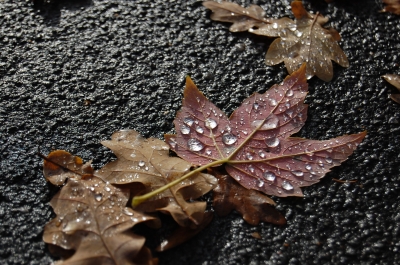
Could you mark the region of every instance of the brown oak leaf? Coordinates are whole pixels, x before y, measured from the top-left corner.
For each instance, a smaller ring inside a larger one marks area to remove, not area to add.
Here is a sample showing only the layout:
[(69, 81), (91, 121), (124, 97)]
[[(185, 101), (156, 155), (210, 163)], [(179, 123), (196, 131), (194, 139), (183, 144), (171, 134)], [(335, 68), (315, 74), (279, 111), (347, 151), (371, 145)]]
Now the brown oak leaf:
[(246, 188), (258, 190), (267, 194), (283, 197), (288, 196), (303, 196), (300, 187), (309, 186), (319, 181), (333, 166), (337, 166), (349, 156), (365, 136), (367, 132), (351, 135), (347, 135), (328, 140), (321, 141), (304, 139), (289, 136), (299, 131), (304, 124), (307, 117), (307, 105), (303, 104), (308, 88), (305, 75), (306, 70), (305, 65), (286, 78), (282, 84), (273, 86), (264, 94), (255, 93), (243, 102), (241, 106), (228, 118), (223, 112), (209, 101), (197, 88), (190, 78), (187, 78), (182, 107), (174, 121), (177, 135), (165, 135), (166, 141), (175, 152), (181, 157), (195, 165), (207, 165), (214, 166), (225, 164), (226, 172)]
[(253, 5), (246, 9), (236, 4), (228, 2), (217, 3), (212, 1), (207, 1), (202, 4), (214, 12), (211, 17), (214, 20), (234, 23), (229, 30), (234, 31), (248, 31), (255, 34), (272, 37), (279, 37), (270, 46), (267, 52), (265, 61), (267, 65), (275, 65), (284, 62), (289, 74), (298, 69), (303, 63), (307, 63), (307, 70), (306, 74), (309, 79), (315, 75), (319, 78), (325, 81), (330, 81), (333, 76), (333, 68), (331, 60), (336, 62), (343, 67), (349, 67), (348, 59), (337, 43), (340, 39), (339, 33), (333, 28), (327, 29), (322, 26), (329, 20), (318, 13), (314, 15), (307, 12), (304, 8), (301, 1), (293, 1), (291, 4), (296, 20), (294, 21), (288, 18), (274, 19), (268, 18), (264, 18), (264, 12), (261, 7)]
[(382, 0), (386, 5), (382, 11), (383, 12), (389, 12), (393, 13), (397, 15), (400, 15), (400, 0)]
[[(191, 164), (179, 158), (169, 156), (169, 146), (164, 142), (158, 139), (153, 138), (145, 139), (138, 132), (131, 130), (125, 130), (114, 133), (110, 141), (103, 141), (102, 144), (112, 150), (118, 159), (105, 165), (102, 169), (95, 172), (95, 175), (110, 183), (115, 184), (143, 183), (144, 187), (141, 193), (147, 193), (157, 189), (179, 178), (190, 171)], [(138, 211), (149, 212), (159, 211), (169, 213), (180, 226), (195, 226), (201, 224), (203, 219), (206, 207), (206, 202), (196, 201), (187, 202), (201, 196), (213, 189), (217, 185), (217, 180), (210, 174), (197, 174), (186, 180), (182, 181), (176, 185), (135, 207)]]
[[(71, 173), (68, 177), (67, 183), (62, 188), (53, 198), (50, 203), (57, 216), (45, 226), (43, 237), (45, 242), (62, 248), (66, 250), (75, 250), (75, 254), (56, 264), (70, 265), (89, 264), (155, 264), (148, 249), (144, 246), (145, 238), (134, 234), (130, 229), (135, 225), (142, 222), (151, 222), (154, 218), (126, 207), (129, 196), (129, 190), (117, 188), (92, 175), (82, 179), (80, 174)], [(82, 171), (82, 160), (64, 151), (59, 150), (52, 153), (45, 159), (44, 174), (47, 179), (62, 179), (61, 175), (66, 176), (63, 170), (58, 169), (60, 176), (54, 175), (56, 167), (62, 168), (65, 163), (70, 169)], [(86, 164), (84, 173), (92, 171), (90, 166)]]
[[(395, 87), (400, 91), (400, 76), (398, 75), (392, 74), (389, 74), (382, 76), (385, 80)], [(400, 94), (391, 94), (390, 96), (392, 100), (399, 104), (400, 104)]]

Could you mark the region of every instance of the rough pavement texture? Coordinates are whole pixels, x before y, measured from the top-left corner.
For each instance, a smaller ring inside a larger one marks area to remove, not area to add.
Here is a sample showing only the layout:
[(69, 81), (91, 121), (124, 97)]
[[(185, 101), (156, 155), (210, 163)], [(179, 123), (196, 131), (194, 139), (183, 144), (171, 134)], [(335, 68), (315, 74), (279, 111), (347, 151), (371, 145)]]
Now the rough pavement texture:
[[(0, 264), (50, 264), (53, 260), (41, 238), (44, 225), (54, 216), (48, 202), (58, 189), (45, 182), (41, 172), (42, 161), (34, 154), (39, 150), (46, 154), (53, 149), (65, 149), (88, 160), (92, 159), (98, 169), (114, 156), (98, 143), (120, 129), (136, 129), (146, 137), (154, 136), (162, 138), (163, 134), (172, 132), (174, 115), (180, 107), (185, 75), (190, 74), (199, 87), (217, 106), (230, 113), (247, 97), (256, 91), (263, 92), (275, 83), (280, 83), (287, 74), (283, 65), (269, 67), (264, 64), (264, 57), (271, 39), (254, 36), (248, 33), (230, 33), (227, 24), (211, 21), (209, 12), (196, 0), (84, 1), (64, 1), (35, 7), (32, 2), (2, 0), (0, 4), (0, 143), (1, 150), (0, 185)], [(367, 130), (369, 134), (350, 159), (327, 175), (320, 183), (304, 189), (305, 198), (276, 199), (278, 209), (286, 216), (288, 224), (282, 228), (265, 223), (255, 227), (246, 224), (239, 215), (232, 214), (225, 218), (217, 218), (198, 236), (178, 248), (158, 255), (161, 264), (392, 264), (400, 263), (400, 190), (399, 186), (400, 106), (388, 99), (388, 95), (396, 90), (379, 77), (387, 73), (399, 73), (398, 56), (400, 49), (400, 16), (379, 12), (383, 4), (374, 0), (335, 1), (329, 5), (320, 0), (304, 3), (307, 9), (321, 12), (331, 18), (331, 25), (340, 31), (342, 38), (340, 44), (349, 58), (350, 67), (345, 69), (335, 65), (335, 77), (329, 84), (315, 78), (310, 80), (310, 92), (307, 98), (309, 117), (299, 136), (315, 139), (324, 139)], [(291, 16), (288, 0), (247, 0), (238, 2), (246, 5), (253, 3), (261, 5), (271, 17)], [(358, 180), (351, 184), (336, 183), (333, 179)], [(263, 239), (252, 238), (252, 232), (258, 232)]]

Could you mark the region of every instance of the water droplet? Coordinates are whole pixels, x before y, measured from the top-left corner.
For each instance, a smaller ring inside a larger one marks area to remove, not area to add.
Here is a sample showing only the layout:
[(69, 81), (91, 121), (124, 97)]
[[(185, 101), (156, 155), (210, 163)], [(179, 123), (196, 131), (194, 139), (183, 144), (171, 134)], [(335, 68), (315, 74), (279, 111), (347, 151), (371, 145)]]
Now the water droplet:
[(232, 145), (232, 144), (236, 143), (237, 139), (237, 137), (229, 133), (222, 135), (222, 140), (224, 144), (228, 145)]
[(265, 142), (268, 147), (273, 148), (278, 146), (280, 142), (281, 141), (277, 138), (271, 138), (269, 139), (265, 139)]
[(298, 28), (297, 27), (296, 24), (288, 24), (288, 26), (289, 30), (294, 31)]
[(254, 167), (250, 165), (249, 164), (248, 169), (251, 173), (254, 173), (255, 171)]
[(333, 149), (327, 149), (326, 151), (330, 153), (333, 152)]
[(303, 34), (301, 31), (296, 30), (295, 33), (296, 37), (300, 38)]
[(288, 190), (292, 190), (294, 189), (291, 183), (287, 181), (283, 181), (281, 185), (283, 189), (290, 191)]
[(195, 130), (197, 130), (195, 131), (201, 134), (204, 133), (204, 129), (202, 127), (198, 126), (197, 126)]
[(292, 89), (288, 89), (290, 90), (287, 90), (286, 95), (288, 97), (292, 97), (294, 93)]
[(266, 156), (264, 152), (260, 151), (259, 154), (259, 155), (261, 158), (265, 158)]
[(207, 150), (205, 153), (207, 154), (205, 155), (211, 155), (212, 153), (212, 151), (211, 150)]
[(256, 185), (261, 188), (262, 187), (264, 186), (264, 182), (265, 181), (259, 180), (258, 184)]
[(99, 202), (102, 200), (102, 194), (101, 193), (97, 193), (96, 195), (95, 193), (95, 200)]
[(199, 140), (192, 138), (188, 140), (188, 144), (189, 150), (194, 151), (201, 151), (204, 147), (202, 143)]
[(190, 128), (189, 127), (185, 125), (181, 125), (180, 129), (182, 134), (186, 135), (190, 133)]
[(312, 166), (308, 164), (306, 164), (305, 167), (306, 170), (312, 170)]
[(269, 101), (269, 105), (272, 106), (276, 106), (278, 104), (276, 100), (274, 99), (268, 99)]
[(258, 103), (254, 103), (253, 106), (253, 108), (256, 112), (259, 108), (259, 104)]
[(103, 189), (105, 189), (105, 191), (110, 192), (111, 188), (107, 186)]
[(326, 157), (325, 160), (328, 164), (331, 164), (333, 161), (334, 160), (330, 157)]
[(135, 214), (129, 210), (130, 209), (126, 207), (123, 209), (123, 213), (129, 216), (133, 216)]
[(246, 158), (249, 160), (253, 160), (253, 156), (249, 153), (246, 153)]
[(189, 126), (191, 126), (194, 122), (194, 120), (193, 119), (189, 117), (185, 117), (183, 120), (183, 124), (184, 123)]
[(273, 23), (272, 26), (273, 29), (277, 29), (278, 28), (278, 24), (277, 23)]
[(141, 160), (138, 162), (138, 164), (141, 168), (142, 167), (145, 165), (145, 162)]
[(253, 121), (251, 125), (252, 125), (253, 128), (257, 128), (258, 127), (262, 124), (262, 126), (258, 129), (263, 130), (267, 130), (274, 129), (278, 127), (279, 119), (276, 115), (272, 114), (264, 121), (265, 120), (257, 120)]
[(217, 125), (216, 121), (210, 118), (207, 118), (205, 121), (205, 127), (210, 128), (208, 129), (213, 129), (217, 127)]
[(277, 176), (273, 173), (269, 171), (265, 171), (263, 174), (264, 178), (269, 181), (274, 181), (276, 177)]
[(298, 177), (300, 177), (304, 175), (305, 174), (301, 171), (299, 170), (295, 170), (291, 172), (292, 174)]

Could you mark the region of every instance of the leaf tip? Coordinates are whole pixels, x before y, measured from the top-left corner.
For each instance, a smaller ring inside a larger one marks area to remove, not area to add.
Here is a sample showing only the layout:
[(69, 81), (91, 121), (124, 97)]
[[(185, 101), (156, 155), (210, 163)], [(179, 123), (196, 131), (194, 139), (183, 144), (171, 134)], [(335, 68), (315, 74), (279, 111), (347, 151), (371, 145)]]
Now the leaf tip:
[(189, 75), (186, 75), (186, 89), (193, 89), (193, 88), (197, 89), (197, 87), (194, 83)]
[(291, 4), (292, 11), (296, 19), (301, 19), (305, 17), (309, 17), (308, 13), (304, 7), (302, 1), (300, 0), (293, 0)]

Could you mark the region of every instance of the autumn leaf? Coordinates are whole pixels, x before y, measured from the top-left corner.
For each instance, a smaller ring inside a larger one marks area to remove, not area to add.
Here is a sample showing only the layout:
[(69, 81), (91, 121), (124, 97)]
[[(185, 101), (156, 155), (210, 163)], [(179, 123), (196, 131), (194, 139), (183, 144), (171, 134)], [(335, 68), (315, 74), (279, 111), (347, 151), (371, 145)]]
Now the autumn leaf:
[[(392, 85), (395, 86), (400, 92), (400, 76), (398, 75), (392, 74), (388, 74), (381, 77), (385, 78), (384, 79)], [(391, 94), (391, 99), (397, 103), (400, 104), (400, 94)]]
[(213, 207), (216, 213), (220, 216), (226, 216), (233, 210), (235, 210), (241, 214), (246, 222), (252, 225), (258, 225), (261, 221), (268, 222), (279, 225), (287, 224), (284, 216), (271, 206), (276, 204), (268, 197), (258, 191), (245, 189), (235, 181), (228, 175), (222, 175), (218, 174), (218, 186), (213, 191)]
[(303, 196), (300, 187), (309, 186), (319, 181), (333, 166), (337, 166), (349, 156), (365, 136), (367, 132), (351, 135), (347, 135), (324, 141), (310, 140), (290, 136), (300, 130), (307, 117), (307, 105), (303, 104), (308, 88), (305, 75), (306, 70), (305, 65), (286, 78), (282, 84), (275, 85), (263, 94), (255, 93), (243, 102), (241, 106), (228, 118), (223, 112), (209, 101), (197, 88), (190, 78), (187, 78), (182, 107), (174, 121), (177, 135), (165, 135), (166, 141), (179, 156), (196, 165), (208, 167), (224, 164), (227, 172), (245, 188), (258, 190), (267, 194), (281, 197), (290, 196)]
[(206, 8), (211, 9), (213, 13), (210, 18), (213, 20), (234, 23), (230, 28), (230, 32), (235, 32), (248, 31), (253, 32), (255, 28), (263, 29), (266, 36), (273, 36), (277, 37), (282, 29), (286, 27), (287, 24), (292, 22), (292, 20), (288, 18), (275, 19), (269, 18), (265, 18), (265, 12), (260, 6), (256, 5), (251, 5), (247, 8), (244, 8), (239, 5), (235, 3), (227, 2), (223, 1), (220, 3), (212, 1), (206, 1), (202, 3)]
[(58, 186), (63, 185), (68, 178), (77, 178), (79, 179), (83, 176), (91, 176), (93, 173), (93, 169), (90, 162), (83, 164), (82, 158), (73, 155), (63, 150), (57, 150), (50, 153), (48, 157), (44, 157), (44, 164), (43, 173), (46, 179), (53, 184)]
[(382, 11), (383, 12), (389, 12), (393, 13), (397, 15), (400, 15), (400, 0), (382, 0), (386, 5)]
[[(134, 234), (130, 229), (138, 223), (152, 221), (152, 217), (125, 207), (129, 198), (129, 191), (117, 188), (92, 175), (82, 179), (80, 174), (69, 174), (67, 183), (53, 198), (50, 203), (57, 216), (45, 226), (43, 240), (47, 243), (58, 246), (67, 250), (75, 250), (74, 255), (56, 264), (75, 264), (154, 264), (149, 250), (144, 246), (145, 238)], [(44, 174), (47, 179), (62, 179), (66, 174), (61, 169), (63, 164), (68, 165), (68, 168), (77, 168), (80, 172), (82, 168), (82, 160), (64, 151), (59, 150), (52, 153), (46, 158), (44, 166)], [(90, 166), (86, 165), (84, 173), (92, 171)], [(57, 166), (61, 176), (53, 174)]]
[(212, 221), (213, 217), (213, 213), (211, 212), (206, 212), (202, 221), (202, 223), (196, 226), (192, 227), (184, 227), (180, 226), (172, 232), (172, 234), (162, 241), (160, 245), (155, 249), (157, 250), (155, 251), (162, 252), (175, 247), (190, 239), (196, 235), (200, 232)]
[[(143, 193), (147, 193), (172, 182), (190, 171), (191, 164), (177, 157), (169, 157), (169, 147), (165, 142), (154, 138), (144, 139), (138, 132), (131, 130), (119, 131), (113, 134), (111, 141), (103, 141), (102, 144), (112, 150), (118, 159), (109, 163), (95, 173), (95, 175), (110, 183), (117, 184), (142, 183), (144, 186)], [(189, 179), (183, 181), (179, 181), (176, 185), (161, 193), (149, 200), (134, 208), (139, 211), (148, 212), (159, 211), (169, 213), (179, 225), (183, 226), (198, 225), (202, 223), (207, 203), (198, 201), (188, 202), (188, 200), (193, 200), (203, 195), (213, 189), (217, 185), (217, 180), (212, 175), (200, 173), (193, 176)]]
[(279, 37), (270, 46), (266, 55), (266, 65), (274, 65), (284, 62), (289, 73), (293, 72), (300, 67), (303, 63), (307, 63), (307, 70), (306, 74), (309, 79), (315, 75), (319, 78), (325, 81), (330, 81), (333, 76), (333, 68), (331, 60), (336, 62), (343, 67), (349, 67), (348, 59), (337, 43), (340, 39), (339, 33), (332, 28), (327, 29), (322, 26), (329, 20), (318, 13), (314, 15), (307, 12), (304, 8), (301, 1), (293, 1), (291, 4), (296, 20), (294, 21), (288, 18), (274, 19), (264, 18), (264, 11), (258, 6), (253, 5), (246, 9), (236, 4), (228, 2), (217, 3), (212, 1), (207, 1), (202, 4), (214, 12), (211, 17), (214, 20), (234, 23), (229, 30), (234, 31), (243, 31), (247, 30), (252, 33), (270, 37)]

